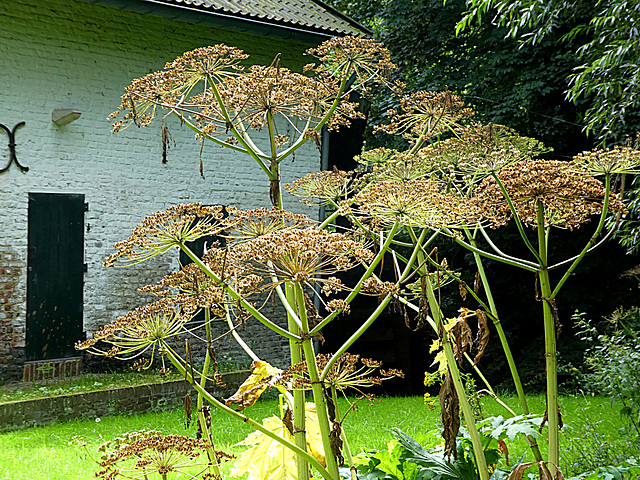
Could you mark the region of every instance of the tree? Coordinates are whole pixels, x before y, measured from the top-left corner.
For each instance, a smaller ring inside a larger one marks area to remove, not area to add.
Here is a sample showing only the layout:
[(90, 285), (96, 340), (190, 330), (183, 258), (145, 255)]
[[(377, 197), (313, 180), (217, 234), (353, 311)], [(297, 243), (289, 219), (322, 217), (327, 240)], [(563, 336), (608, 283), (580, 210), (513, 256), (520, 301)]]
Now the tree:
[[(397, 78), (406, 83), (408, 90), (443, 90), (447, 88), (462, 97), (466, 103), (474, 108), (478, 121), (506, 124), (522, 134), (540, 139), (556, 150), (556, 156), (568, 157), (592, 146), (582, 131), (582, 121), (587, 105), (581, 100), (573, 104), (565, 98), (566, 79), (577, 65), (574, 52), (579, 46), (573, 41), (560, 44), (550, 36), (540, 40), (536, 45), (520, 45), (516, 39), (509, 37), (507, 28), (493, 26), (486, 15), (456, 35), (456, 28), (467, 8), (465, 0), (450, 0), (443, 4), (443, 0), (362, 0), (358, 1), (334, 0), (332, 4), (373, 30), (376, 37), (387, 45), (391, 52), (393, 61), (398, 65)], [(391, 104), (380, 102), (378, 109), (380, 118)], [(569, 27), (561, 27), (562, 33), (570, 33)]]
[[(518, 40), (522, 47), (539, 45), (550, 37), (558, 38), (558, 44), (572, 43), (576, 48), (574, 53), (580, 62), (568, 77), (567, 98), (574, 102), (584, 100), (589, 103), (584, 118), (585, 128), (588, 133), (595, 132), (601, 140), (611, 140), (619, 142), (637, 130), (640, 118), (632, 109), (637, 106), (640, 92), (640, 35), (637, 27), (640, 22), (640, 3), (636, 1), (614, 0), (599, 0), (588, 2), (557, 0), (550, 1), (528, 0), (468, 0), (469, 9), (458, 24), (457, 33), (464, 32), (489, 13), (494, 14), (492, 24), (507, 29), (507, 37)], [(572, 27), (568, 33), (561, 33), (564, 26)], [(575, 18), (584, 20), (576, 23)]]

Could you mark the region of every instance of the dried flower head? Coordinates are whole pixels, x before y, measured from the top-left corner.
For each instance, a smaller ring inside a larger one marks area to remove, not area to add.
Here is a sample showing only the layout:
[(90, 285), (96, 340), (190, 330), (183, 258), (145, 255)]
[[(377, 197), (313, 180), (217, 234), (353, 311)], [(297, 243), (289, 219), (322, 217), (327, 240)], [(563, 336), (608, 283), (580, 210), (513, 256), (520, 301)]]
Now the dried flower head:
[(400, 135), (410, 140), (426, 140), (441, 133), (452, 130), (463, 118), (472, 116), (473, 112), (470, 108), (465, 108), (461, 99), (447, 90), (442, 92), (419, 91), (402, 97), (399, 103), (399, 110), (392, 109), (387, 112), (390, 119), (390, 124), (377, 127), (377, 130), (393, 135)]
[(234, 210), (232, 215), (225, 219), (223, 223), (228, 227), (225, 236), (229, 241), (240, 243), (252, 240), (274, 232), (305, 227), (312, 225), (312, 220), (306, 215), (296, 214), (276, 208), (256, 208), (247, 210)]
[(315, 70), (322, 75), (330, 75), (347, 79), (354, 73), (356, 78), (353, 87), (360, 87), (372, 81), (387, 79), (392, 71), (397, 68), (391, 61), (389, 52), (382, 44), (368, 38), (347, 36), (345, 37), (334, 37), (324, 42), (317, 47), (307, 50), (307, 54), (315, 56), (322, 64)]
[(352, 190), (351, 186), (354, 174), (354, 172), (346, 172), (338, 170), (329, 171), (313, 172), (284, 186), (291, 194), (302, 198), (302, 202), (309, 205), (335, 205), (348, 197)]
[[(249, 57), (239, 49), (220, 44), (187, 52), (172, 62), (166, 64), (165, 69), (134, 80), (126, 89), (126, 93), (121, 98), (121, 106), (108, 118), (121, 118), (112, 125), (114, 133), (132, 124), (143, 126), (149, 125), (153, 119), (157, 106), (169, 108), (179, 106), (186, 108), (193, 108), (198, 106), (188, 101), (189, 96), (198, 83), (202, 82), (202, 91), (206, 91), (212, 83), (219, 82), (228, 77), (236, 75), (244, 69), (239, 63)], [(123, 116), (119, 117), (120, 112), (126, 112)]]
[(491, 124), (485, 125), (474, 123), (472, 126), (456, 128), (456, 135), (448, 139), (431, 143), (420, 150), (419, 154), (425, 161), (438, 165), (438, 169), (449, 179), (454, 179), (462, 175), (469, 184), (477, 183), (492, 172), (498, 171), (506, 165), (522, 160), (529, 159), (552, 150), (535, 139), (518, 135), (515, 131), (502, 125)]
[[(192, 103), (202, 106), (197, 118), (204, 134), (212, 135), (222, 132), (226, 133), (228, 129), (218, 105), (221, 99), (231, 119), (254, 129), (260, 130), (269, 124), (270, 120), (278, 116), (284, 118), (292, 130), (302, 137), (306, 128), (315, 128), (328, 111), (339, 93), (337, 80), (311, 77), (296, 73), (275, 64), (270, 66), (253, 65), (245, 74), (225, 79), (223, 83), (219, 84), (216, 91), (208, 90), (193, 98)], [(332, 121), (334, 126), (342, 124), (349, 124), (350, 119), (362, 116), (357, 111), (357, 105), (344, 99), (339, 104)], [(275, 123), (270, 126), (275, 129)]]
[(402, 225), (424, 228), (440, 229), (445, 228), (455, 228), (479, 223), (481, 217), (479, 209), (464, 198), (443, 192), (436, 183), (419, 180), (414, 181), (385, 181), (371, 184), (354, 197), (353, 202), (356, 206), (352, 208), (353, 213), (387, 224), (398, 222)]
[[(195, 263), (189, 263), (178, 271), (168, 274), (155, 285), (148, 285), (138, 290), (151, 293), (159, 297), (170, 299), (176, 307), (180, 308), (185, 315), (194, 316), (201, 308), (209, 308), (215, 316), (220, 317), (224, 316), (224, 309), (225, 295), (222, 287), (207, 275)], [(207, 256), (221, 254), (220, 249), (213, 250), (209, 249)]]
[(212, 452), (211, 458), (217, 458), (219, 462), (230, 460), (236, 457), (221, 451), (213, 450), (210, 444), (203, 440), (177, 435), (163, 435), (158, 431), (142, 431), (128, 433), (102, 445), (98, 448), (103, 453), (98, 463), (103, 470), (96, 473), (96, 477), (108, 479), (123, 478), (146, 478), (150, 475), (156, 474), (163, 478), (172, 473), (190, 478), (214, 479), (213, 466), (207, 455), (207, 451)]
[(572, 169), (578, 172), (590, 175), (619, 174), (629, 173), (630, 174), (636, 174), (640, 173), (640, 151), (629, 147), (614, 146), (613, 148), (604, 150), (598, 149), (583, 152), (575, 156), (572, 163)]
[[(574, 172), (571, 163), (547, 160), (520, 161), (504, 168), (496, 174), (510, 198), (516, 212), (522, 223), (533, 227), (537, 226), (538, 201), (544, 206), (544, 226), (554, 226), (562, 228), (577, 228), (591, 216), (602, 212), (605, 189), (602, 183), (592, 177)], [(500, 187), (493, 177), (487, 177), (475, 191), (475, 201), (479, 207), (495, 226), (505, 225), (513, 215)], [(613, 193), (610, 198), (609, 212), (625, 212), (624, 205)]]
[[(173, 307), (172, 302), (167, 299), (163, 299), (156, 302), (137, 308), (98, 330), (93, 334), (93, 338), (77, 343), (75, 347), (79, 350), (86, 350), (92, 354), (111, 357), (122, 360), (129, 360), (137, 358), (150, 350), (151, 359), (148, 364), (150, 366), (156, 351), (162, 352), (168, 339), (185, 332), (185, 324), (192, 317), (184, 315)], [(110, 350), (103, 350), (101, 343), (109, 345)]]
[[(379, 385), (384, 381), (396, 377), (404, 377), (403, 373), (397, 369), (381, 370), (382, 362), (377, 361), (344, 352), (332, 365), (323, 382), (325, 388), (331, 387), (341, 391), (353, 389), (363, 394), (361, 389)], [(281, 380), (285, 383), (291, 383), (294, 389), (311, 389), (311, 383), (309, 379), (306, 362), (301, 362), (284, 371), (281, 376)], [(331, 354), (318, 354), (316, 358), (318, 368), (321, 372), (332, 358)]]
[(328, 232), (315, 227), (291, 228), (273, 231), (248, 241), (235, 244), (230, 248), (230, 256), (237, 268), (243, 268), (245, 273), (255, 273), (265, 278), (267, 283), (263, 287), (268, 289), (282, 282), (294, 282), (306, 285), (315, 283), (334, 282), (326, 278), (340, 271), (344, 271), (372, 258), (373, 253), (362, 244), (350, 239), (344, 234)]
[(223, 228), (222, 224), (217, 221), (223, 217), (222, 206), (204, 206), (200, 203), (174, 205), (162, 212), (158, 212), (145, 218), (141, 224), (134, 229), (131, 236), (126, 240), (118, 242), (113, 246), (119, 250), (108, 257), (104, 262), (104, 266), (131, 266), (142, 262), (186, 243), (208, 235), (217, 235)]

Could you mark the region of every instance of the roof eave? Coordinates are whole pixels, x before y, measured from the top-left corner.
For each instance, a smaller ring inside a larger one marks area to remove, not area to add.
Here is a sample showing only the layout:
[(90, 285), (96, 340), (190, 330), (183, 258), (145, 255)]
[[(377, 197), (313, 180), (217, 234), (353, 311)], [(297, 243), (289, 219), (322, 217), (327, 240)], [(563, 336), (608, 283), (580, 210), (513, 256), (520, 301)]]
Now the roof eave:
[(149, 14), (162, 16), (178, 20), (250, 32), (268, 36), (314, 44), (318, 43), (335, 36), (345, 36), (342, 32), (315, 30), (290, 26), (279, 23), (271, 23), (249, 18), (230, 15), (222, 13), (193, 8), (187, 5), (168, 4), (154, 0), (83, 0), (88, 2)]

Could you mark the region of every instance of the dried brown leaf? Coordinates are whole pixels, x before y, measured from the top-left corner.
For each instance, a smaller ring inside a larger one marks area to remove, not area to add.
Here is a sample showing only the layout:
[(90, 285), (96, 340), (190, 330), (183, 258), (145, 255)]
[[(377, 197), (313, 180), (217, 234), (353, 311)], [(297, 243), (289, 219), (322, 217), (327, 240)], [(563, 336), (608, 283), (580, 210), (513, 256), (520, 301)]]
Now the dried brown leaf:
[(476, 342), (477, 353), (473, 361), (474, 365), (477, 365), (480, 360), (483, 356), (489, 341), (490, 333), (488, 325), (487, 313), (481, 310), (477, 310), (478, 326), (478, 330), (476, 336), (475, 342)]
[(441, 409), (440, 419), (443, 426), (442, 432), (442, 436), (445, 442), (444, 453), (449, 460), (452, 454), (455, 460), (457, 458), (456, 439), (460, 426), (459, 401), (450, 373), (447, 373), (441, 387), (439, 394)]

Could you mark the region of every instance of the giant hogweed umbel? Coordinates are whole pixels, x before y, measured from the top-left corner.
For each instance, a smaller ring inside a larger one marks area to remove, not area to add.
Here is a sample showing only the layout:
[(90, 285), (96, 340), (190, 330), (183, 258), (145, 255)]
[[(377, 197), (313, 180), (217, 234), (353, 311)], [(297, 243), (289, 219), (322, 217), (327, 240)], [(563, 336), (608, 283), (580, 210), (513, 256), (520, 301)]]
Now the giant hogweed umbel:
[[(305, 75), (286, 71), (277, 59), (269, 66), (242, 67), (246, 54), (224, 44), (188, 52), (159, 71), (134, 81), (122, 98), (123, 117), (113, 125), (116, 131), (130, 124), (147, 125), (160, 107), (177, 116), (202, 139), (250, 155), (269, 178), (269, 195), (275, 209), (227, 210), (227, 214), (198, 204), (179, 205), (146, 218), (107, 261), (107, 265), (130, 266), (179, 247), (194, 263), (145, 289), (159, 298), (106, 326), (78, 347), (119, 358), (135, 358), (150, 350), (169, 360), (197, 390), (200, 431), (210, 442), (209, 458), (213, 466), (215, 454), (207, 425), (205, 399), (215, 407), (253, 426), (259, 432), (246, 443), (262, 467), (251, 471), (255, 478), (308, 480), (311, 468), (326, 480), (339, 479), (338, 465), (346, 461), (356, 476), (336, 401), (337, 393), (350, 385), (360, 388), (398, 373), (388, 372), (372, 377), (374, 362), (355, 368), (347, 350), (394, 299), (417, 313), (416, 324), (429, 323), (437, 335), (444, 381), (441, 396), (446, 453), (455, 455), (458, 401), (474, 448), (477, 474), (485, 480), (494, 466), (488, 465), (460, 373), (460, 364), (472, 342), (467, 319), (477, 317), (480, 327), (478, 351), (482, 353), (488, 340), (487, 319), (494, 325), (506, 354), (524, 415), (530, 413), (483, 267), (483, 261), (500, 261), (535, 273), (539, 280), (545, 329), (549, 442), (549, 455), (545, 462), (534, 437), (527, 437), (535, 458), (547, 473), (558, 464), (558, 416), (555, 339), (557, 321), (556, 296), (570, 274), (601, 237), (605, 215), (625, 212), (622, 204), (611, 191), (613, 176), (637, 170), (640, 153), (624, 148), (583, 153), (569, 163), (535, 159), (546, 148), (539, 142), (497, 125), (480, 125), (467, 120), (472, 113), (451, 92), (419, 92), (402, 96), (383, 132), (401, 135), (410, 142), (406, 152), (380, 148), (360, 155), (361, 168), (353, 172), (318, 172), (295, 181), (287, 190), (309, 204), (323, 204), (331, 214), (319, 225), (308, 217), (283, 212), (279, 178), (281, 161), (319, 133), (324, 124), (336, 128), (358, 115), (356, 106), (346, 100), (351, 88), (365, 90), (375, 81), (384, 83), (393, 66), (384, 47), (368, 39), (332, 39), (311, 52), (321, 63), (309, 66)], [(252, 377), (227, 404), (217, 401), (204, 388), (216, 373), (210, 315), (225, 318), (230, 332), (254, 361)], [(351, 338), (332, 356), (317, 358), (311, 342), (328, 323), (348, 314), (352, 300), (359, 294), (377, 295), (379, 304)], [(257, 320), (290, 341), (291, 368), (283, 372), (262, 362), (237, 332), (238, 323)], [(472, 252), (479, 268), (476, 289), (465, 284), (429, 246), (438, 235), (446, 235)], [(573, 258), (552, 262), (547, 255), (551, 228), (577, 228), (595, 215), (599, 217), (592, 239)], [(168, 339), (190, 331), (189, 318), (199, 309), (205, 310), (204, 335), (207, 353), (203, 365), (194, 365), (189, 353), (181, 358)], [(287, 405), (280, 416), (260, 424), (241, 413), (269, 386), (280, 389)], [(445, 281), (460, 281), (462, 291), (477, 301), (477, 310), (467, 310), (450, 320), (440, 308), (439, 290)], [(531, 258), (519, 258), (504, 251), (491, 240), (491, 229), (514, 221)], [(188, 248), (187, 241), (213, 234), (226, 238), (225, 244), (210, 245), (201, 259)], [(286, 310), (287, 322), (278, 322), (262, 310), (264, 294), (277, 298)], [(344, 285), (338, 274), (359, 265), (365, 272), (353, 285)], [(380, 264), (387, 255), (397, 271), (394, 279), (378, 278)], [(351, 233), (336, 233), (331, 224), (339, 215), (351, 220)], [(268, 133), (267, 147), (258, 147), (251, 134), (258, 129)], [(291, 126), (291, 138), (278, 134), (277, 117)], [(558, 284), (551, 286), (548, 271), (565, 269)], [(313, 391), (313, 408), (305, 405), (304, 389)], [(308, 294), (313, 291), (323, 307), (319, 313)], [(536, 233), (529, 239), (528, 227)]]

